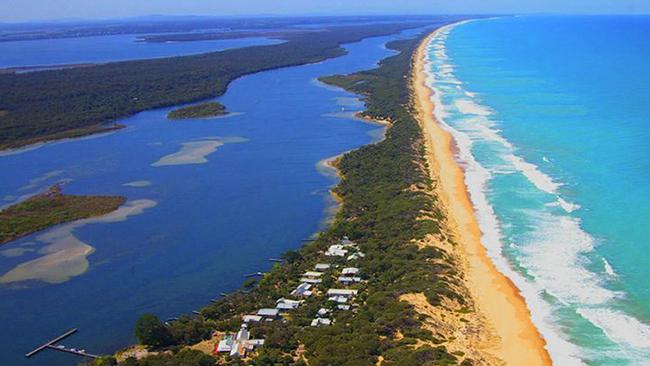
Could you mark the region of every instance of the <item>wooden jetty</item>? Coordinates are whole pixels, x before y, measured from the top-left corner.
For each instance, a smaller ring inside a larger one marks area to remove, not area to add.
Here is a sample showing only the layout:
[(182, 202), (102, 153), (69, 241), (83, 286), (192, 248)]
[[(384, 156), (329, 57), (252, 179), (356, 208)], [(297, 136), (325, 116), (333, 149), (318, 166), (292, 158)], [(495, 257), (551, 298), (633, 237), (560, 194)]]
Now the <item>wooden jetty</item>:
[(279, 258), (269, 258), (268, 260), (272, 262), (280, 263), (284, 262), (284, 260)]
[(46, 349), (50, 349), (79, 356), (91, 358), (97, 358), (100, 356), (88, 353), (84, 350), (79, 350), (72, 348), (67, 348), (62, 345), (55, 345), (60, 341), (70, 336), (78, 331), (78, 328), (74, 328), (61, 335), (45, 343), (24, 355), (28, 358), (33, 356), (42, 351)]

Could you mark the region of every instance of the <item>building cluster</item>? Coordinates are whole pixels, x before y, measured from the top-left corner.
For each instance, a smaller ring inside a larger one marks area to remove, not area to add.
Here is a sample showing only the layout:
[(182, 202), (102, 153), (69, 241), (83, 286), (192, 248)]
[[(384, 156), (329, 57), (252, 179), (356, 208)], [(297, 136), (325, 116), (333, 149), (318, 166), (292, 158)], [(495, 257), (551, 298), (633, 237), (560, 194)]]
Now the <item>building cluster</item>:
[[(261, 308), (254, 314), (248, 314), (243, 316), (241, 328), (237, 334), (227, 335), (218, 343), (217, 352), (227, 352), (232, 356), (245, 357), (246, 353), (264, 344), (264, 339), (250, 339), (250, 334), (248, 330), (248, 324), (258, 322), (271, 322), (281, 319), (283, 314), (296, 309), (309, 297), (319, 292), (315, 287), (322, 284), (324, 275), (334, 267), (340, 267), (329, 263), (317, 263), (312, 270), (306, 271), (301, 276), (299, 285), (291, 292), (291, 296), (297, 299), (278, 298), (274, 308)], [(332, 245), (325, 251), (324, 255), (340, 263), (340, 259), (344, 259), (346, 263), (365, 257), (364, 253), (359, 250), (357, 244), (345, 237), (336, 244)], [(326, 290), (327, 301), (333, 301), (336, 310), (347, 311), (352, 309), (358, 290), (346, 288), (331, 288)], [(350, 266), (343, 268), (337, 282), (344, 287), (362, 282), (359, 268)], [(333, 324), (332, 310), (322, 306), (311, 323), (312, 327), (327, 326)]]

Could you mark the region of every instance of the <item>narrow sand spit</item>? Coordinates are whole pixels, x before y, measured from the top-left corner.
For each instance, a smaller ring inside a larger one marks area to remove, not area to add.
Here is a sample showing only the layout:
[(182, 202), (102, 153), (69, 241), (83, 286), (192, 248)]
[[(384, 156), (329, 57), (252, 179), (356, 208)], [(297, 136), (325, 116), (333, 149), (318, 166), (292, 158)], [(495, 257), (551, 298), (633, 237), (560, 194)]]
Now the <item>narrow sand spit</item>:
[(449, 222), (450, 231), (458, 244), (457, 254), (463, 263), (466, 285), (470, 292), (478, 314), (488, 323), (485, 331), (493, 333), (494, 342), (483, 342), (477, 345), (485, 352), (501, 360), (507, 365), (552, 365), (551, 359), (545, 347), (547, 344), (533, 323), (525, 300), (513, 283), (496, 269), (481, 242), (481, 233), (465, 183), (463, 170), (454, 159), (455, 143), (450, 133), (443, 128), (435, 118), (433, 112), (435, 107), (431, 100), (431, 90), (426, 84), (425, 59), (427, 47), (437, 31), (427, 37), (419, 46), (415, 56), (412, 79), (415, 105), (418, 112), (418, 119), (423, 129), (427, 147), (427, 159), (431, 167), (430, 172), (433, 178), (440, 183), (436, 187), (437, 193), (444, 205)]

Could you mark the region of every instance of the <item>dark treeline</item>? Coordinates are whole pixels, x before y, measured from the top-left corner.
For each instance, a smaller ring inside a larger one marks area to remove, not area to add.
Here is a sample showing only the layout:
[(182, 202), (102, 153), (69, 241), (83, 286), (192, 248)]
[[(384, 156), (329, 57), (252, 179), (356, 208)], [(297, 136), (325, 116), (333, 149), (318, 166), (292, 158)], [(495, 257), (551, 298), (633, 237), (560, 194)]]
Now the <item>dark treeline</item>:
[(242, 30), (271, 30), (286, 29), (290, 30), (303, 29), (302, 25), (327, 24), (345, 24), (349, 25), (365, 22), (395, 22), (419, 20), (429, 20), (433, 17), (427, 15), (417, 16), (412, 15), (404, 16), (334, 16), (290, 17), (244, 17), (240, 18), (205, 16), (153, 16), (103, 20), (88, 20), (57, 22), (0, 23), (0, 42), (45, 39), (70, 38), (110, 35), (119, 35), (191, 32), (197, 31), (216, 30), (227, 32)]
[[(401, 53), (382, 61), (377, 69), (353, 74), (322, 78), (329, 84), (341, 86), (364, 96), (369, 116), (391, 121), (385, 140), (345, 154), (337, 163), (343, 178), (334, 191), (343, 199), (342, 207), (331, 226), (314, 241), (296, 251), (284, 254), (284, 263), (276, 266), (260, 280), (247, 282), (244, 290), (230, 295), (202, 309), (200, 317), (183, 317), (163, 328), (159, 320), (147, 314), (140, 323), (152, 323), (158, 335), (149, 341), (154, 348), (172, 350), (169, 354), (146, 358), (139, 361), (132, 359), (125, 364), (142, 366), (185, 364), (183, 359), (203, 357), (185, 347), (208, 337), (212, 329), (224, 332), (238, 330), (243, 314), (253, 313), (261, 307), (273, 307), (278, 297), (290, 297), (290, 292), (299, 282), (300, 273), (313, 268), (315, 263), (324, 261), (344, 266), (350, 262), (323, 257), (323, 250), (346, 235), (357, 243), (366, 256), (355, 262), (366, 282), (356, 285), (359, 295), (355, 301), (358, 306), (354, 311), (333, 311), (334, 322), (331, 326), (315, 328), (308, 326), (320, 307), (332, 306), (322, 296), (311, 296), (283, 321), (253, 323), (250, 327), (253, 336), (266, 339), (254, 359), (243, 360), (222, 355), (211, 362), (221, 365), (295, 365), (326, 366), (333, 365), (360, 366), (375, 365), (380, 358), (383, 366), (472, 365), (473, 361), (458, 353), (452, 354), (445, 348), (446, 336), (423, 329), (422, 324), (427, 318), (417, 314), (409, 304), (399, 300), (402, 294), (423, 293), (432, 306), (440, 306), (444, 297), (465, 305), (462, 282), (453, 257), (440, 249), (428, 246), (420, 247), (416, 243), (429, 235), (445, 234), (445, 218), (432, 191), (433, 182), (428, 174), (423, 137), (411, 104), (410, 77), (412, 54), (425, 35), (416, 38), (392, 42), (386, 46)], [(320, 291), (337, 286), (333, 276), (325, 274)]]
[(231, 81), (246, 74), (277, 68), (315, 62), (342, 55), (346, 51), (339, 46), (344, 43), (355, 42), (367, 37), (393, 34), (404, 29), (422, 26), (421, 22), (395, 23), (332, 27), (320, 32), (305, 32), (286, 36), (287, 42), (275, 45), (250, 47), (190, 56), (111, 63), (90, 67), (20, 74), (0, 74), (0, 125), (0, 149), (20, 146), (38, 141), (78, 135), (79, 129), (85, 129), (84, 133), (100, 132), (108, 123), (144, 110), (207, 99), (223, 94)]

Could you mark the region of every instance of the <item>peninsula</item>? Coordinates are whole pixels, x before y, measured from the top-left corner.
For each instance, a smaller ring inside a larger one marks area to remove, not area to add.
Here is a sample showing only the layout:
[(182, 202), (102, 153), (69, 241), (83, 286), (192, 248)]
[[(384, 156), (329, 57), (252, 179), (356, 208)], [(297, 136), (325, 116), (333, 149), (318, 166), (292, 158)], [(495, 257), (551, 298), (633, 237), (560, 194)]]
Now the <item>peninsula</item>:
[[(197, 311), (200, 316), (184, 316), (164, 322), (150, 314), (144, 314), (136, 326), (136, 335), (141, 345), (118, 353), (116, 359), (127, 365), (159, 365), (189, 361), (223, 365), (259, 364), (316, 365), (349, 364), (369, 365), (378, 364), (412, 366), (427, 364), (457, 365), (500, 364), (516, 365), (521, 358), (507, 354), (503, 341), (511, 341), (493, 327), (519, 330), (509, 323), (531, 325), (516, 354), (529, 356), (528, 363), (543, 365), (548, 361), (543, 341), (530, 322), (526, 311), (504, 314), (496, 324), (483, 307), (482, 292), (492, 285), (477, 280), (467, 266), (471, 254), (466, 252), (466, 238), (460, 236), (454, 211), (450, 210), (447, 194), (440, 186), (446, 182), (439, 173), (437, 162), (431, 159), (429, 130), (422, 130), (422, 90), (414, 88), (421, 81), (419, 61), (426, 34), (414, 38), (390, 42), (386, 46), (399, 54), (383, 60), (377, 69), (320, 78), (325, 82), (363, 96), (366, 107), (363, 117), (384, 121), (387, 125), (386, 139), (345, 154), (333, 164), (340, 171), (341, 181), (333, 193), (341, 199), (341, 208), (329, 227), (300, 249), (286, 253), (271, 271), (246, 282), (243, 290), (228, 295)], [(522, 300), (505, 291), (506, 300), (520, 305)]]
[(231, 81), (244, 75), (279, 68), (318, 62), (345, 54), (341, 44), (359, 41), (368, 37), (389, 35), (404, 30), (429, 24), (421, 19), (393, 23), (337, 26), (323, 28), (318, 32), (308, 30), (288, 33), (283, 38), (286, 42), (273, 45), (248, 47), (188, 56), (109, 63), (87, 67), (14, 74), (0, 74), (0, 108), (3, 112), (0, 116), (0, 149), (16, 148), (37, 142), (80, 136), (108, 131), (122, 126), (114, 124), (115, 120), (146, 110), (210, 99), (223, 94)]
[(59, 185), (55, 185), (46, 191), (0, 211), (0, 245), (58, 224), (107, 214), (119, 208), (125, 201), (125, 197), (115, 196), (92, 196), (70, 195), (63, 194)]

